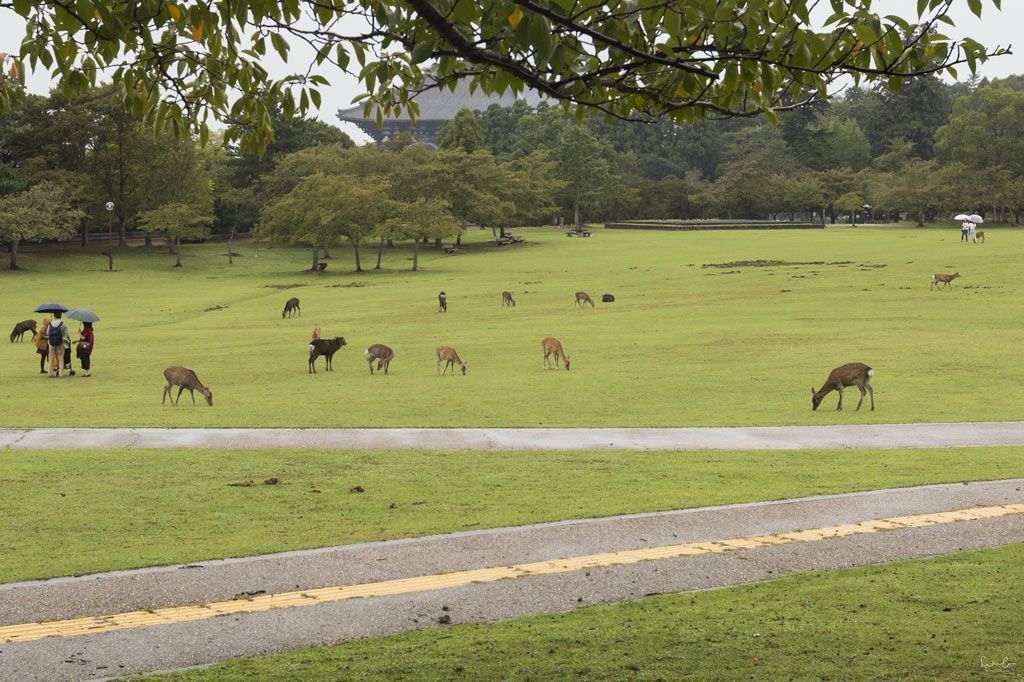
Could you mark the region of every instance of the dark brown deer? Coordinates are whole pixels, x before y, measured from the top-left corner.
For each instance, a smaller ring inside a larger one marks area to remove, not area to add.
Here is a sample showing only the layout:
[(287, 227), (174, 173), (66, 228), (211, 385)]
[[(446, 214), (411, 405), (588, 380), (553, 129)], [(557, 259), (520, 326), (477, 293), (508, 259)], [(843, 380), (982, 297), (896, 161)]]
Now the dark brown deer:
[(333, 355), (341, 348), (348, 345), (343, 337), (338, 336), (331, 339), (320, 339), (309, 342), (309, 358), (308, 363), (309, 369), (309, 373), (316, 373), (315, 366), (315, 360), (321, 356), (325, 356), (325, 371), (333, 371)]
[(943, 282), (948, 290), (950, 283), (955, 279), (962, 276), (957, 272), (952, 274), (937, 273), (933, 274), (930, 289), (934, 288), (938, 283), (941, 290)]
[(438, 296), (438, 300), (439, 306), (438, 312), (447, 312), (447, 297), (445, 292), (441, 291)]
[(176, 398), (172, 398), (172, 405), (176, 407), (184, 390), (189, 390), (194, 404), (196, 404), (194, 392), (199, 391), (209, 406), (213, 405), (212, 391), (202, 384), (193, 370), (178, 366), (173, 366), (165, 369), (163, 373), (167, 382), (164, 391), (161, 404), (165, 404), (167, 397), (171, 396), (172, 386), (178, 386), (179, 390)]
[(545, 368), (550, 367), (550, 363), (549, 356), (554, 356), (554, 369), (558, 369), (560, 357), (563, 362), (566, 370), (570, 370), (570, 359), (565, 353), (559, 340), (552, 337), (547, 337), (542, 340), (542, 346), (544, 354), (544, 364)]
[(287, 300), (282, 313), (282, 319), (293, 316), (296, 312), (301, 317), (300, 300), (294, 297)]
[(505, 290), (502, 294), (502, 302), (503, 306), (515, 307), (516, 303), (513, 297), (511, 292)]
[(375, 360), (378, 362), (377, 371), (383, 370), (387, 375), (390, 362), (394, 357), (394, 353), (392, 349), (382, 344), (374, 344), (367, 348), (365, 356), (368, 362), (370, 373), (374, 373), (373, 365)]
[(975, 235), (974, 243), (978, 243), (979, 241), (983, 243), (985, 242), (985, 232), (983, 231), (977, 231)]
[(13, 329), (10, 336), (10, 341), (14, 343), (16, 336), (19, 342), (23, 341), (23, 337), (26, 333), (31, 332), (32, 336), (31, 340), (35, 340), (37, 333), (37, 322), (34, 320), (26, 320), (16, 324)]
[(871, 410), (874, 411), (873, 389), (870, 382), (874, 372), (872, 368), (863, 363), (848, 363), (831, 371), (821, 389), (815, 390), (812, 386), (812, 409), (817, 410), (823, 398), (834, 390), (839, 391), (839, 401), (836, 409), (840, 411), (843, 409), (843, 392), (845, 387), (855, 386), (859, 389), (861, 396), (856, 409), (860, 410), (866, 393), (870, 393), (871, 399)]
[[(448, 368), (451, 367), (454, 375), (454, 365), (457, 364), (460, 366), (462, 374), (465, 375), (467, 370), (467, 364), (461, 360), (456, 352), (453, 348), (445, 346), (436, 347), (437, 365), (438, 374), (443, 375), (447, 372)], [(443, 372), (441, 369), (441, 362), (446, 362)]]
[(590, 297), (586, 292), (579, 291), (575, 293), (575, 306), (580, 306), (584, 307), (588, 302), (593, 308), (595, 304)]

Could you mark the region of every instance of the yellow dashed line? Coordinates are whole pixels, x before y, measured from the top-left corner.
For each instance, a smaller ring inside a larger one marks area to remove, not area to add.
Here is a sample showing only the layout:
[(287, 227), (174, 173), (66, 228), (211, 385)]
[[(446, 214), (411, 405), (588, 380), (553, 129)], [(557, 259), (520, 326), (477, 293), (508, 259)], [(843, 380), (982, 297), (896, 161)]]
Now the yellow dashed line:
[(0, 643), (26, 642), (51, 637), (70, 637), (166, 624), (203, 620), (236, 613), (257, 613), (282, 608), (293, 608), (358, 598), (400, 595), (531, 576), (548, 575), (678, 557), (752, 549), (765, 546), (818, 541), (838, 537), (983, 519), (1024, 513), (1024, 503), (964, 509), (940, 513), (901, 516), (777, 534), (681, 544), (605, 553), (500, 567), (496, 567), (346, 586), (336, 586), (200, 604), (48, 622), (0, 626)]

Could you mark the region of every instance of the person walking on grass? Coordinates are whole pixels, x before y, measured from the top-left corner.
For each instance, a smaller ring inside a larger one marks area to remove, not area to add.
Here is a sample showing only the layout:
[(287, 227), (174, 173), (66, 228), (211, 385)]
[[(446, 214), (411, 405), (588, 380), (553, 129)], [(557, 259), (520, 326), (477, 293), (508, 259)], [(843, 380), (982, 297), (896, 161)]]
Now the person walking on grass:
[(48, 328), (51, 318), (47, 316), (42, 319), (41, 331), (33, 341), (36, 351), (40, 358), (40, 374), (47, 374), (46, 363), (49, 355), (48, 334)]
[(80, 338), (77, 344), (76, 354), (79, 359), (81, 367), (83, 371), (82, 377), (91, 377), (91, 355), (94, 348), (95, 338), (91, 322), (83, 322), (83, 328), (80, 333)]
[(969, 241), (973, 243), (977, 243), (976, 236), (976, 225), (973, 221), (969, 223)]
[(965, 220), (962, 224), (961, 229), (961, 243), (967, 243), (971, 222), (969, 220)]
[(67, 326), (61, 318), (62, 312), (54, 312), (54, 318), (48, 325), (46, 335), (49, 347), (49, 374), (51, 378), (55, 376), (62, 378), (65, 368), (64, 350), (70, 342), (70, 333)]

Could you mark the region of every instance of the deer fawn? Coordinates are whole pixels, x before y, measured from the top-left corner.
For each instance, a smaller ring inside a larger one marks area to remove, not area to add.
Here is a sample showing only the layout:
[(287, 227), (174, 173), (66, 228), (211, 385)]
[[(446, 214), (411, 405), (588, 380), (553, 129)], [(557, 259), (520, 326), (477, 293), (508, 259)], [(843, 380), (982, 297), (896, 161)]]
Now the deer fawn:
[(962, 276), (957, 272), (953, 274), (935, 273), (932, 278), (930, 289), (934, 288), (938, 283), (941, 290), (942, 286), (943, 282), (946, 288), (950, 288), (950, 283), (955, 279)]
[(977, 231), (975, 235), (974, 243), (978, 243), (979, 241), (983, 243), (985, 242), (985, 232), (983, 231)]
[(297, 312), (300, 317), (301, 315), (301, 311), (298, 298), (291, 298), (286, 301), (286, 303), (282, 313), (282, 319), (293, 316)]
[(385, 374), (388, 374), (388, 370), (390, 362), (394, 357), (394, 353), (392, 349), (382, 344), (374, 344), (366, 349), (365, 357), (368, 361), (370, 373), (374, 374), (373, 364), (376, 359), (378, 363), (377, 370), (383, 369)]
[(515, 307), (516, 303), (513, 297), (511, 292), (505, 290), (502, 294), (502, 302), (503, 306)]
[[(467, 364), (463, 362), (453, 348), (445, 346), (436, 347), (437, 365), (438, 373), (443, 376), (450, 366), (454, 374), (454, 365), (457, 364), (460, 366), (462, 374), (465, 375), (467, 370)], [(444, 371), (441, 370), (441, 362), (446, 362)]]
[(575, 293), (575, 306), (580, 306), (584, 307), (588, 302), (593, 308), (595, 304), (590, 297), (586, 292), (579, 291)]
[(179, 390), (176, 398), (172, 398), (172, 405), (176, 406), (180, 400), (180, 396), (184, 390), (188, 389), (195, 405), (194, 392), (198, 390), (205, 399), (208, 405), (213, 406), (212, 391), (202, 384), (193, 370), (178, 366), (173, 366), (165, 369), (163, 373), (167, 382), (164, 391), (161, 404), (165, 404), (166, 399), (170, 396), (173, 386), (178, 386)]
[(559, 358), (563, 361), (566, 370), (570, 370), (570, 359), (565, 353), (559, 340), (552, 337), (547, 337), (542, 340), (542, 346), (544, 354), (544, 367), (549, 369), (550, 365), (549, 357), (554, 355), (554, 369), (558, 370)]
[(839, 391), (838, 411), (843, 410), (843, 392), (845, 387), (855, 386), (859, 389), (861, 396), (856, 409), (860, 410), (866, 393), (870, 393), (871, 399), (871, 410), (874, 411), (873, 389), (870, 382), (874, 372), (872, 368), (863, 363), (849, 363), (832, 370), (820, 390), (815, 390), (812, 386), (812, 409), (817, 410), (823, 398), (833, 390)]

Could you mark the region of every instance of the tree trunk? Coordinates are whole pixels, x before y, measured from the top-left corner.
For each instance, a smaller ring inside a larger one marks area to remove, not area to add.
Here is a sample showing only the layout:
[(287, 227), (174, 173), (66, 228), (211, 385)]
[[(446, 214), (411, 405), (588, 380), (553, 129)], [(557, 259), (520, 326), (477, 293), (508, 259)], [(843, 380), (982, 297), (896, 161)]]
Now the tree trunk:
[(183, 267), (182, 266), (180, 248), (180, 240), (175, 239), (175, 247), (176, 263), (174, 267), (177, 268)]
[(394, 244), (393, 239), (389, 238), (386, 241), (386, 246), (389, 248), (393, 248)]
[(492, 225), (491, 230), (492, 228), (492, 237), (497, 238), (497, 234), (495, 229)]
[(227, 253), (229, 261), (229, 265), (233, 265), (233, 249), (232, 251), (233, 238), (235, 235), (235, 230), (233, 227), (229, 237), (227, 248)]
[(123, 217), (119, 217), (119, 241), (118, 245), (120, 249), (126, 247), (127, 231), (126, 226), (126, 222)]
[(377, 260), (375, 268), (376, 270), (380, 270), (381, 268), (382, 253), (383, 251), (385, 240), (384, 238), (381, 238), (379, 243)]
[(579, 206), (578, 202), (574, 202), (573, 206), (574, 212), (574, 223), (576, 231), (581, 229), (581, 218), (580, 213)]
[(419, 244), (419, 240), (415, 240), (414, 245), (414, 257), (413, 262), (412, 271), (418, 271), (418, 260)]
[(499, 235), (502, 239), (506, 237), (506, 231), (505, 233), (506, 228), (503, 226), (499, 228)]
[(440, 238), (435, 238), (435, 245), (434, 243), (435, 248), (441, 248), (442, 244), (442, 239)]
[(313, 252), (312, 265), (309, 271), (316, 272), (317, 268), (319, 261), (319, 248), (315, 245), (311, 248), (313, 248)]
[(425, 244), (429, 244), (429, 238), (428, 236), (424, 236), (423, 239), (423, 243)]
[(82, 231), (81, 244), (82, 248), (86, 248), (88, 241), (88, 224), (85, 220), (82, 223)]
[(147, 232), (145, 236), (144, 246), (148, 251), (152, 246), (152, 238), (151, 234)]
[(12, 240), (9, 244), (10, 248), (9, 259), (9, 270), (16, 270), (20, 269), (17, 263), (17, 258), (18, 240)]
[(176, 240), (169, 235), (165, 233), (165, 238), (167, 241), (169, 250), (169, 254), (176, 255), (177, 251), (176, 244)]
[(361, 267), (359, 247), (359, 241), (353, 242), (353, 246), (355, 254), (356, 273), (363, 272)]
[(328, 259), (332, 258), (329, 252), (329, 243), (325, 242), (323, 248), (323, 257), (324, 259)]
[(462, 234), (461, 232), (457, 235), (455, 244), (458, 248), (459, 247), (461, 246), (461, 242)]

